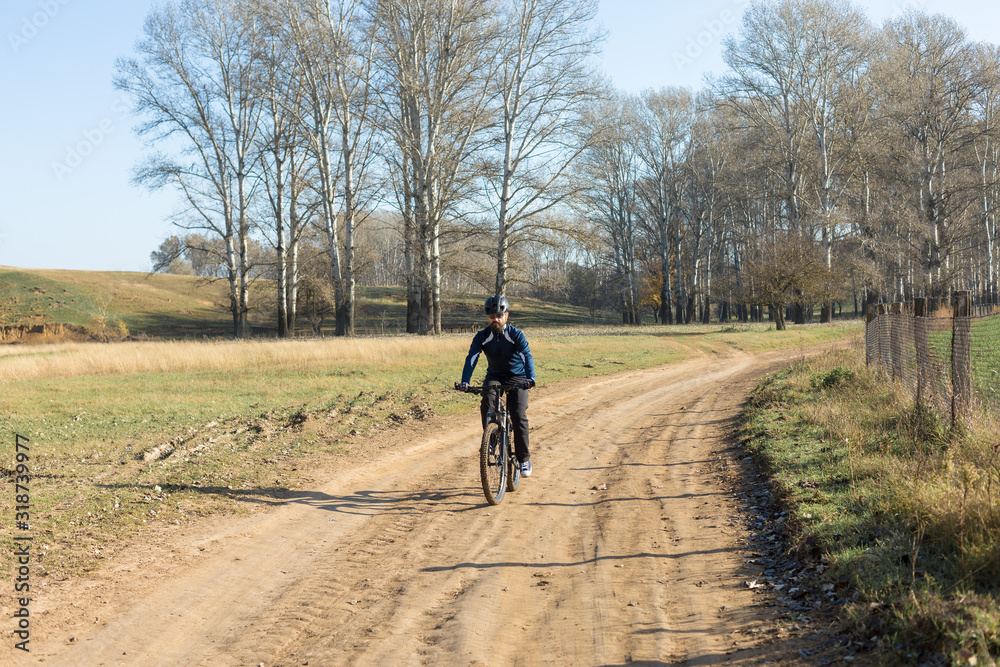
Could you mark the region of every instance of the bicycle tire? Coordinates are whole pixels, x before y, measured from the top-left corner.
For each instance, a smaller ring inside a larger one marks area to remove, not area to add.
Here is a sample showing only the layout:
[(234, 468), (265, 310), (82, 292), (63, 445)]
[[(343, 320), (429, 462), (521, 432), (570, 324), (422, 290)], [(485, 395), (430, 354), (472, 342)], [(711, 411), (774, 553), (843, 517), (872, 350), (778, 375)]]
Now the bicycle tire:
[(512, 434), (512, 423), (508, 417), (507, 424), (508, 441), (507, 464), (506, 489), (510, 492), (514, 492), (519, 488), (520, 474), (520, 464), (515, 455), (513, 445), (509, 443), (510, 434)]
[(480, 451), (480, 466), (482, 485), (485, 497), (490, 505), (498, 505), (502, 500), (506, 489), (507, 453), (502, 440), (498, 424), (491, 422), (484, 431)]

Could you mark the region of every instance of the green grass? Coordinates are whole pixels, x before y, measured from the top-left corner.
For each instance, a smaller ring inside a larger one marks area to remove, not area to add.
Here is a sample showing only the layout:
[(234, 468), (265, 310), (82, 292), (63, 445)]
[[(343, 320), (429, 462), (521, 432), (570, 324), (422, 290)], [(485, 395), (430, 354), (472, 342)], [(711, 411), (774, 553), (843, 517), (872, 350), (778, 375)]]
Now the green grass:
[(44, 324), (67, 324), (87, 328), (99, 317), (123, 322), (131, 334), (171, 338), (227, 335), (232, 329), (222, 305), (226, 302), (223, 283), (208, 283), (193, 277), (129, 272), (103, 272), (29, 269), (0, 269), (0, 314), (4, 325), (25, 326)]
[(969, 427), (951, 432), (946, 418), (912, 404), (912, 399), (863, 365), (859, 350), (827, 355), (766, 379), (754, 392), (743, 418), (742, 433), (748, 447), (760, 455), (769, 467), (776, 487), (789, 506), (799, 544), (815, 544), (830, 564), (829, 577), (855, 594), (854, 602), (845, 607), (845, 620), (864, 639), (879, 635), (887, 662), (915, 663), (937, 653), (960, 665), (975, 655), (985, 665), (1000, 655), (1000, 474), (1000, 454), (995, 446), (996, 424), (986, 415)]
[(15, 270), (2, 270), (0, 274), (0, 292), (3, 296), (0, 312), (5, 325), (31, 325), (49, 322), (56, 322), (82, 326), (89, 322), (97, 305), (95, 291), (85, 286), (51, 279), (40, 274)]

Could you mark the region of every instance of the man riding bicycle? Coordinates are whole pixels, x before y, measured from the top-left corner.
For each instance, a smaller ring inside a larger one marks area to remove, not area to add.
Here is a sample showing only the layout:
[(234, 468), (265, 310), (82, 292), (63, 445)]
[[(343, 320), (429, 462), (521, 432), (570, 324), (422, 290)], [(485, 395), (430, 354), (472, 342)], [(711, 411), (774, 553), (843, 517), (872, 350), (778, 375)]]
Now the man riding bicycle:
[[(515, 455), (520, 463), (521, 476), (528, 477), (531, 473), (527, 415), (528, 389), (535, 385), (535, 374), (532, 356), (526, 338), (520, 330), (508, 324), (509, 306), (507, 299), (499, 294), (486, 299), (485, 310), (489, 325), (474, 336), (462, 373), (462, 380), (455, 388), (466, 392), (480, 354), (484, 353), (488, 361), (487, 373), (483, 383), (483, 387), (503, 385), (517, 387), (508, 392), (507, 406), (512, 419)], [(485, 390), (482, 395), (481, 410), (483, 429), (487, 424), (487, 413), (495, 409), (497, 392)]]

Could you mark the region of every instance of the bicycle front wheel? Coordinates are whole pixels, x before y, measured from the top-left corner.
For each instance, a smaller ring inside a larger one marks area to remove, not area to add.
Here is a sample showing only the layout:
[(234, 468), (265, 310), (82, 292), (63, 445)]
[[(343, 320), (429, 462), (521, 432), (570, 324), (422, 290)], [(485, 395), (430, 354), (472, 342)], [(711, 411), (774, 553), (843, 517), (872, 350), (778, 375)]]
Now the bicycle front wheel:
[[(508, 463), (507, 467), (506, 488), (508, 492), (514, 492), (518, 489), (520, 478), (520, 466), (519, 462), (515, 456), (513, 450), (513, 446), (508, 440), (507, 453), (507, 459)], [(511, 421), (508, 418), (508, 434), (513, 433)]]
[(483, 490), (489, 505), (497, 505), (502, 501), (506, 488), (506, 465), (507, 453), (502, 440), (498, 424), (490, 422), (484, 431), (482, 439), (480, 454), (480, 467)]

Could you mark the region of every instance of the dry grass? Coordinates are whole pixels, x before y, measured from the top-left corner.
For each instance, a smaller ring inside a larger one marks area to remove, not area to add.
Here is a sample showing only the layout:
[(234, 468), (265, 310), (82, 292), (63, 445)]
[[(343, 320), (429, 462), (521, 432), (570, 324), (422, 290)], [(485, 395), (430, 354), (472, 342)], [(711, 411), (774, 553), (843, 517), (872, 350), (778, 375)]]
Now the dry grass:
[(165, 341), (159, 342), (127, 342), (110, 345), (98, 345), (87, 343), (67, 343), (34, 348), (16, 347), (0, 348), (0, 384), (43, 378), (61, 379), (90, 376), (129, 375), (144, 373), (170, 373), (279, 368), (291, 371), (349, 364), (353, 367), (390, 364), (430, 351), (462, 353), (467, 349), (467, 340), (458, 338), (407, 338), (386, 339), (265, 340), (208, 342)]
[[(395, 364), (430, 354), (454, 354), (460, 360), (469, 347), (470, 334), (426, 337), (402, 336), (377, 338), (259, 339), (244, 341), (132, 341), (101, 345), (85, 342), (7, 346), (0, 346), (0, 384), (45, 378), (58, 379), (158, 373), (180, 373), (247, 369), (262, 370), (280, 368), (289, 371), (307, 371), (326, 366), (350, 366), (354, 368)], [(854, 335), (859, 324), (851, 322), (822, 327), (806, 327), (779, 333), (763, 325), (753, 325), (739, 331), (730, 326), (694, 325), (679, 327), (650, 326), (629, 328), (615, 327), (571, 329), (533, 329), (529, 331), (536, 357), (541, 361), (552, 346), (577, 348), (584, 358), (590, 353), (622, 355), (628, 350), (641, 352), (657, 346), (673, 347), (680, 339), (710, 349), (730, 348), (760, 350), (815, 344)], [(596, 347), (582, 339), (600, 337), (605, 343)]]

